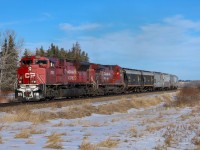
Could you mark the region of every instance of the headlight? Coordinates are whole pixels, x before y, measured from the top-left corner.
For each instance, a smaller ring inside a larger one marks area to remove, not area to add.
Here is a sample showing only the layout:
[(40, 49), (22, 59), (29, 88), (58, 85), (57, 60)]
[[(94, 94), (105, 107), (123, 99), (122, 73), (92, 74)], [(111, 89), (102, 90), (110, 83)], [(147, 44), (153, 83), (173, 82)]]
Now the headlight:
[(34, 94), (37, 98), (39, 95), (38, 91), (37, 93), (34, 93)]
[(28, 69), (30, 72), (32, 70), (31, 66), (29, 66)]

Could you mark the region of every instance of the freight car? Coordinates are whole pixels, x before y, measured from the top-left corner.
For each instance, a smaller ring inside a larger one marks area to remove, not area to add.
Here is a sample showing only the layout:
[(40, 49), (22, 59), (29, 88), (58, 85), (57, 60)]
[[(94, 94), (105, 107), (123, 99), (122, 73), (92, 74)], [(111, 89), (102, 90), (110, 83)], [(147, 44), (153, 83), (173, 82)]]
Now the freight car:
[(22, 58), (20, 62), (20, 66), (17, 71), (18, 83), (15, 92), (15, 97), (20, 101), (32, 101), (46, 99), (51, 99), (65, 97), (73, 97), (88, 96), (103, 95), (124, 93), (139, 92), (146, 91), (175, 89), (177, 86), (178, 78), (174, 75), (148, 71), (123, 68), (117, 65), (104, 65), (92, 63), (81, 62), (62, 60), (56, 58), (52, 58), (36, 56), (28, 56)]

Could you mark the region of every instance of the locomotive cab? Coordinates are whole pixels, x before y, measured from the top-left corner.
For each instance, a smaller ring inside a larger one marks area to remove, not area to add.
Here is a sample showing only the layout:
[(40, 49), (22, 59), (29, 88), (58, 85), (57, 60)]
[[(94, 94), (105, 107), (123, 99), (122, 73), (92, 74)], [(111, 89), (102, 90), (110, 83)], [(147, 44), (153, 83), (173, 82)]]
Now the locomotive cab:
[(42, 91), (44, 91), (46, 80), (46, 68), (48, 68), (50, 64), (48, 59), (46, 57), (30, 56), (25, 56), (27, 57), (23, 57), (20, 62), (20, 66), (17, 71), (18, 83), (18, 88), (16, 89), (15, 96), (17, 99), (21, 99), (25, 101), (30, 100), (41, 100), (44, 94)]

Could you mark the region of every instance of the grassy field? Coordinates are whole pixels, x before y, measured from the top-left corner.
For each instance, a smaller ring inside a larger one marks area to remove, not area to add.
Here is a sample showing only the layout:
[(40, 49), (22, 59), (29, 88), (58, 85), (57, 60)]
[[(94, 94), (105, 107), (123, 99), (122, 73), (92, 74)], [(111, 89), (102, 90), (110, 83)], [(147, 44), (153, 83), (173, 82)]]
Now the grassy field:
[(75, 101), (47, 104), (27, 105), (8, 108), (4, 108), (0, 110), (0, 149), (27, 149), (31, 148), (38, 149), (78, 149), (82, 150), (115, 149), (166, 149), (170, 148), (179, 149), (200, 149), (200, 122), (199, 91), (199, 87), (187, 87), (176, 92), (136, 95), (128, 95), (120, 97), (116, 97), (93, 100), (89, 99), (85, 101)]

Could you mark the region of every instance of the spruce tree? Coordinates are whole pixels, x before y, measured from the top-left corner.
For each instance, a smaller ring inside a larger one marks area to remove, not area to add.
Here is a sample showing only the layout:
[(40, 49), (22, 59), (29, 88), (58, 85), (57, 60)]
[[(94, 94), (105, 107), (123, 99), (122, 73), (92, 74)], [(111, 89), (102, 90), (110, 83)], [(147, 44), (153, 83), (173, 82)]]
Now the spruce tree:
[(66, 59), (67, 57), (66, 52), (63, 47), (62, 49), (61, 47), (59, 54), (59, 58), (62, 59)]
[(26, 48), (23, 55), (24, 56), (29, 56), (28, 50)]
[(1, 55), (0, 68), (0, 72), (1, 70), (0, 74), (1, 72), (0, 77), (0, 90), (3, 90), (6, 85), (5, 86), (5, 82), (2, 81), (7, 79), (5, 79), (6, 71), (5, 73), (6, 68), (5, 68), (7, 56), (8, 56), (8, 49), (7, 51), (8, 48), (7, 39), (5, 38), (4, 42), (1, 48)]
[(40, 51), (37, 47), (36, 49), (36, 53), (34, 53), (38, 56), (42, 55), (40, 53)]
[(16, 47), (15, 48), (14, 36), (10, 35), (9, 34), (8, 41), (8, 45), (7, 43), (7, 39), (5, 39), (5, 42), (3, 47), (3, 54), (4, 60), (2, 76), (1, 83), (1, 90), (5, 91), (12, 90), (13, 90), (14, 86), (14, 84), (16, 81), (16, 73), (18, 62), (18, 53)]
[(45, 56), (45, 52), (43, 48), (43, 46), (41, 46), (41, 49), (40, 47), (39, 52), (40, 56)]

